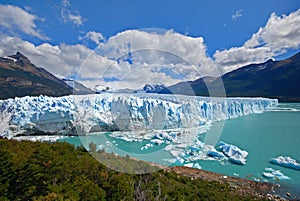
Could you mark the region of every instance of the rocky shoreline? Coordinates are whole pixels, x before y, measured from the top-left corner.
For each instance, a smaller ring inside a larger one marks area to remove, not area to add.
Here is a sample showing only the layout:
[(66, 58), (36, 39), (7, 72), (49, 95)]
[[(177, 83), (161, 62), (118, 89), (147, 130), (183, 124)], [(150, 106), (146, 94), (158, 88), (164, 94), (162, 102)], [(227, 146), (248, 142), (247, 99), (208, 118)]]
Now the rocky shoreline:
[(203, 170), (192, 168), (181, 166), (176, 166), (169, 169), (173, 171), (180, 175), (191, 178), (191, 180), (200, 179), (211, 181), (217, 181), (217, 182), (229, 184), (230, 189), (240, 195), (257, 197), (258, 198), (264, 198), (268, 200), (273, 200), (280, 201), (289, 200), (289, 196), (292, 200), (291, 194), (287, 191), (284, 199), (282, 196), (277, 195), (277, 191), (281, 188), (280, 185), (264, 182), (260, 182), (254, 181), (247, 179), (235, 177), (228, 176)]

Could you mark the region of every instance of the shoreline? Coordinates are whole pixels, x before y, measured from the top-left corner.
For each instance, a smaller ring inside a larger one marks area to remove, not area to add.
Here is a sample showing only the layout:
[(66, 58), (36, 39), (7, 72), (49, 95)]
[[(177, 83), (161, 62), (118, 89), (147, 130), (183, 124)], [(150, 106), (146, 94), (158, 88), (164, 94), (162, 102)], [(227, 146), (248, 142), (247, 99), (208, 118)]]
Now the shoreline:
[[(191, 180), (195, 180), (200, 179), (210, 182), (217, 182), (223, 184), (228, 184), (230, 189), (235, 193), (239, 195), (246, 196), (252, 196), (256, 198), (263, 199), (281, 201), (290, 200), (288, 199), (293, 197), (284, 196), (291, 193), (287, 192), (278, 184), (268, 182), (256, 181), (244, 178), (228, 176), (226, 175), (213, 172), (206, 170), (183, 166), (165, 166), (156, 163), (143, 160), (136, 158), (130, 157), (130, 159), (135, 161), (147, 163), (149, 165), (163, 170), (166, 172), (170, 172), (172, 171), (179, 175), (190, 178)], [(285, 195), (278, 195), (277, 191), (284, 192)], [(103, 153), (108, 155), (112, 153), (105, 152)], [(118, 155), (114, 156), (123, 157)], [(89, 152), (92, 156), (92, 152)]]
[[(274, 200), (297, 200), (300, 198), (293, 198), (293, 195), (290, 194), (286, 188), (276, 184), (267, 182), (255, 181), (249, 179), (229, 176), (205, 170), (188, 167), (182, 166), (165, 166), (152, 162), (147, 161), (132, 157), (130, 157), (130, 160), (145, 163), (152, 167), (156, 167), (166, 172), (174, 172), (179, 175), (192, 179), (190, 180), (197, 180), (199, 179), (210, 182), (217, 182), (221, 184), (227, 184), (232, 192), (238, 195), (245, 196), (251, 196), (255, 198), (261, 199)], [(103, 152), (104, 155), (111, 157), (111, 156), (119, 158), (126, 158), (125, 156), (121, 156), (117, 154)], [(44, 141), (40, 143), (50, 143), (48, 144), (62, 143), (55, 141)], [(91, 156), (100, 152), (88, 152)], [(25, 139), (17, 140), (18, 141), (31, 141)], [(10, 141), (15, 139), (2, 138)], [(94, 157), (99, 163), (102, 163), (98, 159)], [(109, 169), (115, 169), (111, 167), (107, 166)], [(67, 143), (74, 146), (73, 144)]]

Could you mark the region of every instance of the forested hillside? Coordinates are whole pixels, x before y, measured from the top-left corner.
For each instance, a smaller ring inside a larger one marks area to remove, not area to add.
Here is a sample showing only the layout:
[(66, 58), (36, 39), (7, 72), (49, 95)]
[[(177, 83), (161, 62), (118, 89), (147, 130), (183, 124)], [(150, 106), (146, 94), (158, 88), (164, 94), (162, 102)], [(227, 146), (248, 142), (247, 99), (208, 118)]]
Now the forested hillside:
[[(127, 174), (114, 171), (106, 167), (97, 161), (87, 152), (82, 148), (75, 149), (72, 145), (65, 143), (45, 143), (24, 141), (20, 142), (11, 140), (0, 139), (0, 200), (131, 200), (234, 200), (251, 200), (255, 198), (238, 195), (228, 184), (223, 184), (216, 182), (211, 182), (200, 179), (193, 179), (177, 174), (169, 169), (163, 170), (150, 174)], [(142, 162), (138, 162), (125, 157), (122, 160), (132, 161), (132, 168), (143, 167), (148, 167)], [(94, 154), (107, 154), (102, 151)], [(110, 157), (118, 157), (116, 156), (110, 155)]]

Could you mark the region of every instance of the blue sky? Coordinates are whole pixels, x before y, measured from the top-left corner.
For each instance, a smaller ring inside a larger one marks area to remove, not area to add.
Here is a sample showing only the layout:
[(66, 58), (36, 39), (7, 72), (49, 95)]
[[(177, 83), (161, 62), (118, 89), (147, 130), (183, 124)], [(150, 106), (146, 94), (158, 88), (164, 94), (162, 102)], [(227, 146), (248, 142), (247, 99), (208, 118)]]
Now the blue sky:
[[(85, 1), (77, 0), (47, 0), (41, 1), (35, 0), (17, 1), (0, 0), (1, 9), (0, 18), (0, 36), (5, 37), (12, 37), (14, 42), (6, 42), (11, 40), (3, 40), (0, 44), (0, 56), (19, 50), (26, 53), (37, 65), (43, 66), (53, 74), (70, 77), (78, 72), (72, 64), (76, 66), (80, 65), (82, 70), (82, 64), (87, 58), (90, 50), (101, 49), (101, 57), (93, 56), (93, 60), (86, 62), (107, 64), (108, 60), (116, 60), (116, 52), (121, 52), (128, 51), (128, 43), (130, 43), (133, 49), (148, 39), (159, 41), (174, 40), (186, 48), (183, 52), (191, 51), (183, 55), (174, 49), (165, 49), (173, 43), (155, 47), (171, 52), (185, 59), (189, 58), (189, 62), (200, 72), (190, 75), (187, 71), (193, 71), (185, 66), (180, 69), (172, 67), (172, 74), (179, 73), (186, 79), (194, 79), (198, 76), (214, 74), (209, 68), (216, 67), (221, 74), (250, 63), (261, 62), (269, 58), (283, 59), (299, 51), (299, 37), (294, 35), (299, 35), (299, 14), (300, 2), (296, 0), (259, 0), (245, 1), (231, 0), (227, 1), (219, 0), (192, 0), (188, 1), (168, 0), (161, 1), (157, 0), (148, 1), (136, 0), (89, 0)], [(144, 28), (156, 28), (172, 30), (172, 34), (165, 34), (163, 38), (158, 39), (150, 35), (127, 31), (131, 30), (140, 30)], [(42, 53), (55, 54), (59, 55), (61, 61), (54, 63), (42, 57)], [(79, 52), (79, 57), (86, 58), (72, 62), (70, 56), (72, 51)], [(280, 41), (276, 38), (289, 35), (288, 40)], [(133, 69), (127, 65), (116, 68)], [(173, 83), (170, 78), (165, 78), (167, 83)], [(65, 66), (60, 69), (54, 66), (59, 65)], [(135, 40), (138, 34), (141, 40)], [(162, 64), (160, 69), (167, 69)], [(254, 54), (250, 57), (240, 56)], [(190, 56), (198, 51), (198, 55)], [(288, 34), (280, 33), (287, 30)], [(157, 80), (157, 74), (152, 78)], [(273, 32), (277, 34), (275, 38)], [(66, 55), (67, 50), (70, 55)]]

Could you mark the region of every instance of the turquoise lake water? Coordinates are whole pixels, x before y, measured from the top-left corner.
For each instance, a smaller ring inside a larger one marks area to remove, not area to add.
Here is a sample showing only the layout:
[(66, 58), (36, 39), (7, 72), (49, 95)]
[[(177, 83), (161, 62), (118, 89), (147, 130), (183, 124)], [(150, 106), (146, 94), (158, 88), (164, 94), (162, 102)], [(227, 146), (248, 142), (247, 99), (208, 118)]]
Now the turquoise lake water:
[[(287, 186), (289, 191), (293, 192), (293, 196), (300, 198), (300, 171), (294, 170), (271, 164), (270, 159), (280, 156), (289, 156), (300, 162), (300, 103), (286, 104), (281, 103), (274, 111), (270, 111), (260, 114), (253, 114), (213, 124), (211, 129), (225, 123), (219, 139), (227, 143), (236, 145), (249, 153), (247, 160), (247, 164), (243, 166), (233, 164), (227, 161), (223, 162), (217, 161), (197, 161), (203, 169), (214, 172), (225, 174), (231, 176), (236, 176), (246, 178), (264, 180), (271, 182), (278, 183), (283, 187)], [(87, 145), (92, 141), (98, 145), (104, 145), (105, 151), (117, 153), (121, 155), (128, 154), (133, 157), (158, 163), (168, 165), (163, 159), (168, 159), (173, 158), (170, 154), (162, 149), (167, 145), (158, 145), (148, 150), (141, 151), (140, 148), (148, 142), (128, 142), (110, 137), (109, 134), (99, 134), (97, 135), (80, 137), (70, 137), (58, 140), (61, 141), (66, 141), (77, 146), (83, 144)], [(291, 179), (276, 181), (278, 180), (262, 178), (262, 174), (267, 166), (280, 171)], [(198, 136), (203, 139), (205, 138), (205, 133)]]

